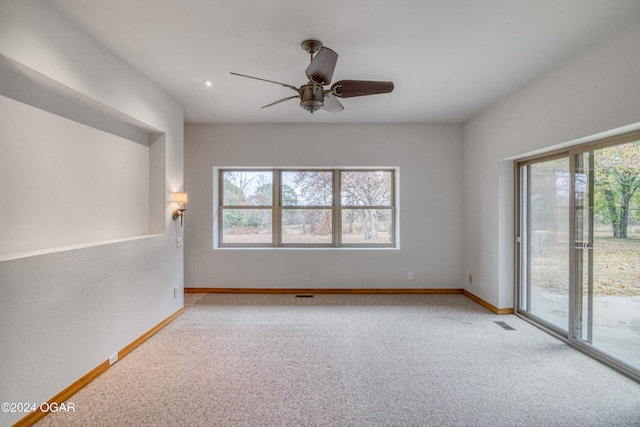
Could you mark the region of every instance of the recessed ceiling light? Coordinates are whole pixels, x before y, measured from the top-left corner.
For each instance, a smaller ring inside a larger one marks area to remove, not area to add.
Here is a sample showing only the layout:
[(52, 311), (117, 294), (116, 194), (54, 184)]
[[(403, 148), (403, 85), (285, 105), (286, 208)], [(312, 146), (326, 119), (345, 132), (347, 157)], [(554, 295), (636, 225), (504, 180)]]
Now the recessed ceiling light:
[(204, 85), (208, 86), (206, 87), (210, 87), (214, 86), (215, 82), (211, 80), (203, 80)]

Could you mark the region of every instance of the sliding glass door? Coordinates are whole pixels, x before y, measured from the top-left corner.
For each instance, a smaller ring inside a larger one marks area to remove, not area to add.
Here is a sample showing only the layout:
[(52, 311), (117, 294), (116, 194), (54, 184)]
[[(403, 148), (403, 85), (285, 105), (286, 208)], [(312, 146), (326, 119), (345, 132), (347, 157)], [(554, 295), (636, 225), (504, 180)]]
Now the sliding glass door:
[(576, 309), (574, 338), (594, 347), (623, 362), (640, 368), (640, 216), (637, 211), (640, 206), (640, 142), (632, 142), (574, 154), (575, 162), (575, 225), (574, 266), (576, 287), (575, 292)]
[(555, 329), (566, 332), (568, 328), (569, 310), (569, 222), (570, 190), (569, 156), (558, 158), (521, 166), (522, 198), (522, 224), (526, 232), (521, 234), (522, 274), (523, 289), (520, 295), (519, 308)]
[(614, 139), (574, 149), (546, 158), (537, 158), (519, 163), (517, 168), (518, 190), (518, 230), (517, 234), (518, 264), (517, 312), (565, 339), (570, 343), (605, 360), (635, 377), (640, 378), (640, 134)]

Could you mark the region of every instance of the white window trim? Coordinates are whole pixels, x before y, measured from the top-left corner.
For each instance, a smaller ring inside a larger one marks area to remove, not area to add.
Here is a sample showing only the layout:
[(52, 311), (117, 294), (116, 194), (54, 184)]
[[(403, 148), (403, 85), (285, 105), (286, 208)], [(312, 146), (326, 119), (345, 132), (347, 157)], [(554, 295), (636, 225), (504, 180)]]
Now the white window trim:
[[(254, 166), (250, 167), (242, 166), (214, 166), (213, 171), (213, 250), (318, 250), (322, 251), (333, 250), (365, 250), (384, 251), (400, 249), (400, 194), (399, 190), (400, 174), (400, 167), (394, 166), (315, 167), (276, 167)], [(299, 171), (303, 170), (314, 171), (333, 171), (338, 173), (334, 177), (334, 202), (331, 208), (334, 213), (341, 212), (339, 191), (340, 171), (390, 171), (392, 175), (392, 206), (380, 206), (377, 208), (392, 209), (393, 240), (392, 244), (341, 244), (341, 220), (333, 220), (339, 225), (333, 228), (333, 245), (310, 244), (304, 245), (280, 244), (280, 200), (274, 200), (274, 219), (278, 224), (273, 224), (274, 235), (272, 244), (263, 245), (221, 244), (221, 195), (222, 184), (220, 177), (221, 171), (232, 171), (231, 170), (244, 171), (274, 171), (274, 190), (277, 180), (279, 186), (279, 171)]]

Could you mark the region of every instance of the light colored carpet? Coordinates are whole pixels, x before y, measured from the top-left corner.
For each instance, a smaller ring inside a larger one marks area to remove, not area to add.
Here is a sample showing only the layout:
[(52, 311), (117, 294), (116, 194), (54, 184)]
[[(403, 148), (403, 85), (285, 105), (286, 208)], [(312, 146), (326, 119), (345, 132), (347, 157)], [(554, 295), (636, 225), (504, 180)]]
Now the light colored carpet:
[[(292, 295), (231, 295), (209, 294), (187, 308), (184, 314), (69, 400), (75, 404), (76, 413), (49, 414), (37, 426), (573, 426), (640, 426), (640, 384), (571, 348), (515, 316), (496, 316), (462, 295), (317, 295), (313, 298), (297, 298)], [(493, 322), (502, 320), (516, 330), (506, 330)]]

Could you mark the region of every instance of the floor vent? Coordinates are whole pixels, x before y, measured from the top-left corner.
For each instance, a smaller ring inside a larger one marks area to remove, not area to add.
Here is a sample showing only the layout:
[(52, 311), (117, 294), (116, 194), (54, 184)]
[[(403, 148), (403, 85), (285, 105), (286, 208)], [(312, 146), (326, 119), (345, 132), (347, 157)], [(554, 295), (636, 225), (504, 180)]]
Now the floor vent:
[(503, 321), (495, 321), (493, 322), (500, 326), (506, 330), (514, 330), (516, 329), (512, 327), (505, 322)]
[(313, 295), (308, 295), (304, 294), (302, 295), (295, 295), (296, 298), (312, 298), (315, 296)]

